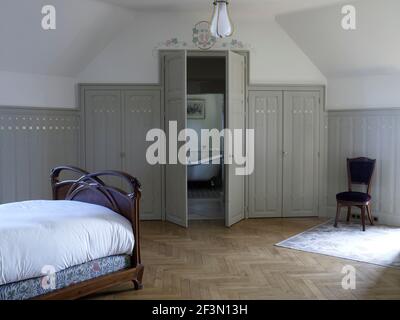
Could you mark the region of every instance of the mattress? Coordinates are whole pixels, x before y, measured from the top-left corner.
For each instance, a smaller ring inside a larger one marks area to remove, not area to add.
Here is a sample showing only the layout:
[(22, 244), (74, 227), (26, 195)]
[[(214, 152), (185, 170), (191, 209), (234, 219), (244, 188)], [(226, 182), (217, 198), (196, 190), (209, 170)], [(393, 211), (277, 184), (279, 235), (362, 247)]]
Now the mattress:
[(120, 271), (130, 267), (130, 256), (124, 255), (118, 255), (104, 258), (92, 261), (57, 272), (54, 276), (54, 289), (50, 286), (43, 286), (43, 281), (48, 279), (40, 277), (4, 285), (0, 286), (0, 300), (25, 300), (40, 296), (69, 286), (80, 282), (96, 278), (114, 272)]
[(73, 201), (46, 201), (29, 201), (0, 205), (0, 286), (25, 280), (41, 277), (49, 273), (58, 273), (69, 268), (107, 257), (122, 255), (131, 255), (134, 247), (134, 236), (130, 222), (122, 216), (102, 206)]

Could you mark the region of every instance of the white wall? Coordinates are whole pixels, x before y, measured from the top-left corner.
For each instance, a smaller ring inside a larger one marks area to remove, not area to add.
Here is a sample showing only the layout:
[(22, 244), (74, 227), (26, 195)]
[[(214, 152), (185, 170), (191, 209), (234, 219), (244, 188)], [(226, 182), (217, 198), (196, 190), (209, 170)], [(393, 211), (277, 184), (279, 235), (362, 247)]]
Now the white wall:
[[(224, 95), (222, 94), (199, 94), (197, 95), (189, 95), (187, 99), (197, 99), (205, 101), (205, 119), (187, 119), (187, 127), (196, 131), (199, 137), (201, 137), (201, 129), (214, 129), (223, 130)], [(207, 157), (210, 150), (203, 148), (207, 147), (205, 145), (201, 145), (201, 140), (199, 142), (198, 150), (191, 150), (194, 151), (206, 151)]]
[[(155, 83), (159, 81), (158, 57), (155, 48), (158, 44), (172, 38), (187, 42), (188, 46), (193, 47), (192, 40), (192, 28), (196, 22), (209, 19), (209, 14), (172, 12), (156, 13), (145, 12), (138, 15), (132, 25), (110, 43), (78, 76), (79, 82), (118, 82)], [(325, 83), (326, 79), (289, 37), (273, 19), (240, 20), (233, 11), (232, 18), (235, 23), (235, 33), (233, 37), (250, 46), (251, 56), (251, 61), (250, 79), (252, 83)]]
[(395, 74), (393, 75), (360, 76), (352, 77), (339, 77), (329, 78), (328, 84), (327, 103), (327, 110), (334, 110), (357, 109), (377, 109), (400, 108), (400, 74)]
[(77, 106), (75, 85), (76, 83), (76, 79), (71, 77), (63, 77), (39, 75), (0, 71), (0, 106), (14, 106), (37, 107), (54, 107), (58, 108), (73, 107)]

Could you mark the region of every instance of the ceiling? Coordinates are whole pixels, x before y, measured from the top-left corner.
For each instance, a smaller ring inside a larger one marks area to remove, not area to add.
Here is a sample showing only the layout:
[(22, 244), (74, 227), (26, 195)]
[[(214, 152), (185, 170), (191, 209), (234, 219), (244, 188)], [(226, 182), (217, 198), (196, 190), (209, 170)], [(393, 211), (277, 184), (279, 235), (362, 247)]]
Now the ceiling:
[(355, 6), (357, 14), (357, 29), (353, 31), (344, 31), (341, 26), (341, 5), (333, 6), (279, 16), (276, 20), (320, 70), (328, 77), (365, 76), (400, 73), (400, 42), (398, 41), (400, 32), (400, 21), (399, 17), (400, 7), (400, 0), (354, 0), (349, 2)]
[(0, 9), (0, 71), (18, 72), (71, 77), (78, 73), (100, 52), (105, 48), (108, 44), (132, 19), (132, 13), (119, 7), (93, 1), (71, 0), (52, 0), (51, 4), (57, 8), (57, 31), (43, 31), (41, 27), (41, 7), (49, 2), (45, 0), (1, 0)]
[[(40, 26), (41, 16), (40, 8), (47, 0), (1, 0), (0, 13), (0, 71), (5, 71), (74, 77), (84, 68), (117, 36), (136, 20), (141, 11), (182, 11), (184, 16), (189, 11), (211, 12), (212, 0), (62, 0), (51, 0), (57, 8), (57, 32), (43, 32)], [(341, 14), (340, 5), (344, 0), (230, 0), (235, 20), (242, 16), (263, 18), (277, 15), (277, 21), (319, 69), (327, 77), (352, 75), (400, 73), (400, 43), (398, 39), (400, 24), (398, 17), (400, 10), (400, 0), (345, 0), (344, 3), (353, 3), (357, 5), (358, 31), (346, 32), (340, 27)], [(22, 1), (24, 7), (22, 24), (20, 8)], [(127, 10), (122, 6), (127, 6), (133, 10)]]
[[(330, 5), (346, 1), (344, 0), (230, 0), (231, 9), (238, 12), (241, 14), (249, 14), (261, 16), (273, 16), (286, 13), (313, 8)], [(147, 11), (190, 11), (197, 10), (206, 11), (212, 9), (212, 0), (97, 0), (100, 1), (118, 5), (136, 10)]]

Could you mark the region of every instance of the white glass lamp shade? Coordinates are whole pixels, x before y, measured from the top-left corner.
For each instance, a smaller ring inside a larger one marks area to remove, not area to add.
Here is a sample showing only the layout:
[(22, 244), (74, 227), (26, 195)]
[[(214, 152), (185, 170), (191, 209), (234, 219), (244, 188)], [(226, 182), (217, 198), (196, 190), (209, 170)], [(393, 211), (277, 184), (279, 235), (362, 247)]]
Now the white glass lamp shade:
[(214, 3), (214, 10), (213, 15), (210, 26), (210, 32), (214, 37), (223, 38), (231, 36), (233, 33), (233, 27), (229, 16), (228, 9), (228, 1), (224, 0), (216, 0)]

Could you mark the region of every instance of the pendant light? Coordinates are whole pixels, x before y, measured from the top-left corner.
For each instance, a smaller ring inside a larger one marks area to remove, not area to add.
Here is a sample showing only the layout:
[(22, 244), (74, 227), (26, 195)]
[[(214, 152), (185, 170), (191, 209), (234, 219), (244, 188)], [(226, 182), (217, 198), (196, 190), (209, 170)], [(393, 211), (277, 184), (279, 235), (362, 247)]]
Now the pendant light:
[(228, 9), (228, 4), (229, 4), (227, 0), (217, 0), (213, 2), (214, 6), (214, 10), (212, 20), (210, 26), (210, 31), (213, 36), (219, 38), (223, 38), (231, 36), (233, 33), (233, 27), (229, 16)]

